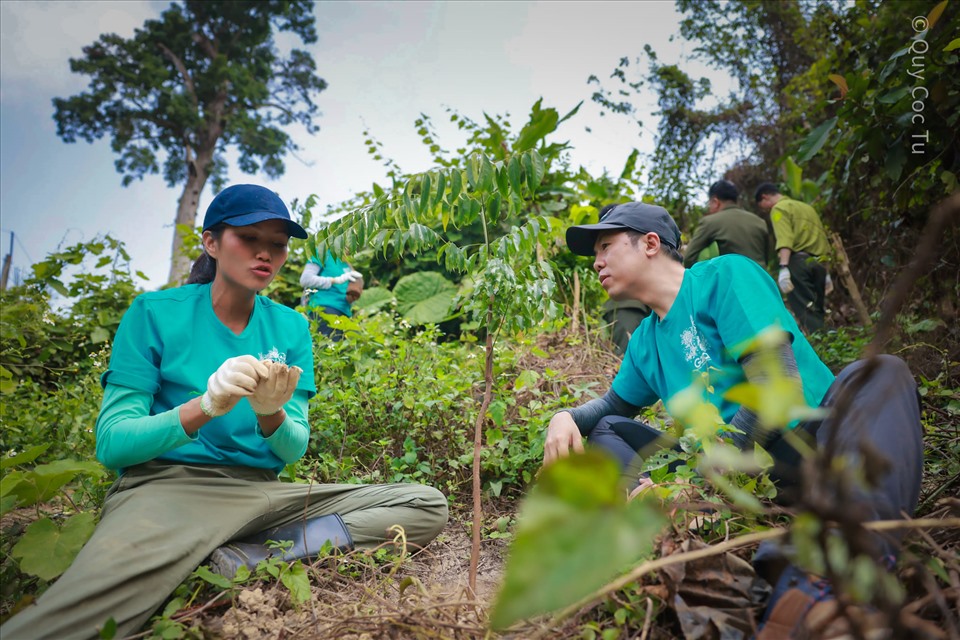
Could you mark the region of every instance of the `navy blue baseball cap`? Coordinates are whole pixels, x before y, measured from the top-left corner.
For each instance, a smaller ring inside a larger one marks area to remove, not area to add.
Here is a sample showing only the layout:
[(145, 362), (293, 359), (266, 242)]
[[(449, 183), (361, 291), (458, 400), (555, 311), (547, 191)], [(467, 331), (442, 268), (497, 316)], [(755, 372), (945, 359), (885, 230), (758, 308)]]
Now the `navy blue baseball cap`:
[(629, 202), (617, 205), (606, 213), (600, 222), (596, 224), (572, 226), (566, 230), (566, 241), (571, 251), (578, 255), (589, 256), (595, 255), (594, 245), (599, 234), (604, 231), (631, 229), (645, 234), (652, 232), (657, 233), (662, 243), (669, 245), (675, 249), (679, 249), (681, 236), (679, 228), (667, 210), (658, 206), (637, 202)]
[(292, 220), (286, 206), (276, 193), (262, 186), (249, 184), (232, 185), (223, 190), (213, 199), (206, 212), (203, 224), (203, 232), (220, 223), (236, 227), (252, 225), (267, 220), (276, 219), (283, 220), (286, 224), (288, 234), (292, 237), (304, 239), (308, 237), (307, 232), (298, 224)]

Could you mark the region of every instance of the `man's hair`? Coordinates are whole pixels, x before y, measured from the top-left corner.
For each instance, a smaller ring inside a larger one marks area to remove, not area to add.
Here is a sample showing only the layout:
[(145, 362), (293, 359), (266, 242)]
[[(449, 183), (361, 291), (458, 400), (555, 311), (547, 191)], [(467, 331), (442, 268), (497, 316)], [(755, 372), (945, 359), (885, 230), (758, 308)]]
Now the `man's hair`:
[(739, 196), (739, 192), (736, 186), (731, 182), (727, 180), (720, 180), (711, 185), (708, 191), (708, 198), (716, 197), (720, 201), (736, 202)]
[[(682, 264), (683, 260), (683, 257), (678, 250), (661, 239), (661, 250), (671, 259)], [(631, 243), (635, 248), (638, 245), (639, 239), (648, 234), (631, 229), (624, 229)]]
[(759, 202), (765, 195), (773, 195), (781, 193), (778, 187), (772, 183), (767, 182), (759, 185), (756, 190), (755, 195), (755, 202)]

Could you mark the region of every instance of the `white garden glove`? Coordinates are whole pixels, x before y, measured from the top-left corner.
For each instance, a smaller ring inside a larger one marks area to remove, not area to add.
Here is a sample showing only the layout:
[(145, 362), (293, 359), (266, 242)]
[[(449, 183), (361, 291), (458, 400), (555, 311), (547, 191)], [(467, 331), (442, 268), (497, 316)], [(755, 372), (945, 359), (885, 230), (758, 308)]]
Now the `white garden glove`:
[(201, 409), (207, 416), (212, 417), (222, 416), (232, 410), (241, 397), (251, 396), (257, 387), (260, 380), (268, 374), (268, 368), (256, 358), (250, 355), (244, 355), (228, 359), (209, 377), (206, 390), (200, 400)]
[(260, 362), (268, 369), (266, 376), (261, 379), (254, 392), (249, 398), (249, 402), (255, 414), (259, 416), (267, 416), (276, 414), (291, 398), (296, 388), (303, 369), (295, 366), (289, 368), (286, 364), (269, 360)]
[(829, 295), (833, 292), (834, 288), (834, 284), (829, 273), (827, 273), (825, 281), (825, 295)]
[(791, 278), (790, 270), (786, 267), (781, 267), (779, 272), (778, 281), (778, 285), (781, 291), (785, 294), (789, 294), (794, 288)]
[(353, 270), (349, 270), (345, 272), (341, 276), (333, 277), (332, 280), (334, 284), (342, 284), (348, 282), (353, 282), (362, 279), (362, 274)]
[(321, 290), (329, 289), (333, 285), (362, 279), (362, 275), (358, 272), (350, 270), (339, 276), (331, 277), (319, 275), (320, 265), (310, 262), (305, 267), (300, 279), (300, 285), (306, 289)]

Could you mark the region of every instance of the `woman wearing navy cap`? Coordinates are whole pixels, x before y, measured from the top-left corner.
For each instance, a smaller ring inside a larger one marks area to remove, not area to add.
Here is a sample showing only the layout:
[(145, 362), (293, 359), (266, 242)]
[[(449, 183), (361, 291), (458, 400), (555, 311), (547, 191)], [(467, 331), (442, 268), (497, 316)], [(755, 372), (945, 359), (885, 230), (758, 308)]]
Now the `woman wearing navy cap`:
[(401, 524), (412, 544), (427, 545), (447, 522), (447, 501), (437, 489), (418, 485), (311, 485), (278, 482), (277, 473), (305, 454), (309, 437), (307, 402), (315, 393), (311, 336), (305, 317), (260, 295), (286, 261), (288, 238), (307, 236), (275, 193), (257, 185), (236, 185), (221, 191), (206, 211), (202, 237), (204, 251), (185, 286), (139, 295), (123, 318), (114, 341), (109, 369), (101, 377), (105, 393), (96, 427), (97, 459), (120, 475), (107, 494), (99, 525), (68, 571), (32, 605), (8, 621), (0, 630), (4, 640), (51, 638), (94, 638), (110, 617), (116, 621), (118, 638), (136, 632), (180, 583), (209, 556), (214, 569), (229, 575), (241, 564), (253, 565), (267, 554), (264, 540), (294, 539), (293, 555), (305, 555), (329, 539), (336, 547), (374, 546), (392, 538), (387, 528)]

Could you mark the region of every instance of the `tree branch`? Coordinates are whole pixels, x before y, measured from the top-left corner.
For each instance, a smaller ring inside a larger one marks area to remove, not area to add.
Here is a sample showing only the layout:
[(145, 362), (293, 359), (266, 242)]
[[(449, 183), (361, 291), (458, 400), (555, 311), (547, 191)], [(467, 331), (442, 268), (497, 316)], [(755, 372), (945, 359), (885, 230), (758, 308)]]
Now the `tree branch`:
[(198, 109), (198, 99), (195, 88), (194, 82), (182, 60), (176, 55), (162, 42), (158, 42), (157, 46), (163, 53), (173, 64), (180, 74), (191, 97), (194, 107)]

